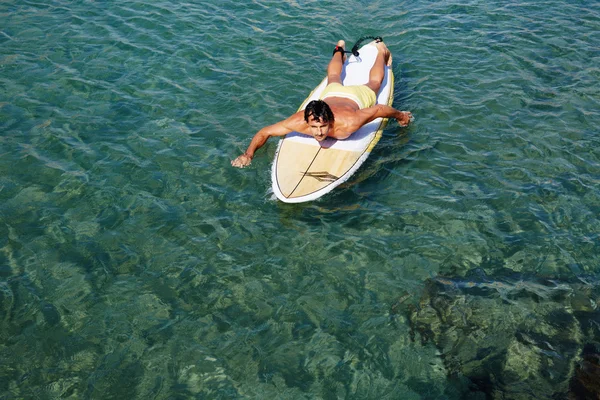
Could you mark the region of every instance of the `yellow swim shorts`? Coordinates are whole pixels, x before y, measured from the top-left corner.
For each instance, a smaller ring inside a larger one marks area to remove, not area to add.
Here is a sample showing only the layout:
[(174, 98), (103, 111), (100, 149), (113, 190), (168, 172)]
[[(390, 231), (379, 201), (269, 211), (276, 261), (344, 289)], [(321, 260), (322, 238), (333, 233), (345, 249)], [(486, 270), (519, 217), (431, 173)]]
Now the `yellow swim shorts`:
[(339, 83), (332, 83), (327, 85), (320, 97), (321, 101), (329, 97), (341, 97), (350, 99), (357, 103), (360, 109), (367, 108), (376, 105), (376, 93), (368, 87), (364, 85), (358, 85), (344, 86)]

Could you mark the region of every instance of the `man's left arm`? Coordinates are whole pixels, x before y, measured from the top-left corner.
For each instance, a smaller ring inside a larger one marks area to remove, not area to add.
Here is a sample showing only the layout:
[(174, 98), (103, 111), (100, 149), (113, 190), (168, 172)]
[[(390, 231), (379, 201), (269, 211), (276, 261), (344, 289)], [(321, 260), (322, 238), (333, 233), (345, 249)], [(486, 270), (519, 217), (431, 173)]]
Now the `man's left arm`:
[(412, 116), (411, 112), (405, 111), (401, 111), (389, 106), (381, 104), (377, 104), (377, 105), (367, 108), (358, 111), (359, 118), (361, 123), (360, 126), (364, 125), (378, 118), (395, 118), (400, 126), (405, 127), (411, 122)]

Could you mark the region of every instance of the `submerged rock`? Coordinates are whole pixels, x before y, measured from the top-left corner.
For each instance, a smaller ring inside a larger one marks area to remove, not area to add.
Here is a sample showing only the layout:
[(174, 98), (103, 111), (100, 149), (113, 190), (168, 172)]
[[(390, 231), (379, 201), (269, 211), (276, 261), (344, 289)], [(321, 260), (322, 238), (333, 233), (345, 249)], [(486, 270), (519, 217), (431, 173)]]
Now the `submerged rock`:
[(484, 392), (490, 398), (532, 399), (537, 398), (566, 398), (569, 393), (594, 393), (598, 386), (598, 358), (589, 356), (578, 364), (579, 355), (587, 336), (595, 333), (582, 329), (581, 313), (594, 312), (591, 307), (579, 307), (579, 311), (574, 311), (570, 304), (574, 297), (580, 303), (591, 304), (596, 300), (581, 300), (581, 293), (591, 294), (589, 290), (573, 285), (520, 281), (461, 281), (439, 278), (429, 281), (418, 306), (411, 310), (409, 318), (411, 325), (413, 339), (426, 343), (431, 342), (437, 345), (449, 376), (469, 378), (474, 391)]
[(573, 400), (587, 399), (592, 400), (600, 399), (600, 344), (588, 344), (583, 348), (582, 360), (578, 362), (574, 375), (570, 383), (570, 387), (568, 399)]

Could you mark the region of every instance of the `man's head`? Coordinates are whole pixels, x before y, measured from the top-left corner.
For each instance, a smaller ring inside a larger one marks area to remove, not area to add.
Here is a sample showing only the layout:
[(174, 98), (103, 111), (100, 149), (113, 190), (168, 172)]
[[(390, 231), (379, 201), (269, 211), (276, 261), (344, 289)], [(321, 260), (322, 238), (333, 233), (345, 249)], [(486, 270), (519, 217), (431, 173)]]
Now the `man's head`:
[(334, 121), (334, 116), (328, 104), (321, 100), (314, 100), (309, 102), (305, 109), (304, 118), (308, 125), (314, 138), (319, 141), (325, 140)]

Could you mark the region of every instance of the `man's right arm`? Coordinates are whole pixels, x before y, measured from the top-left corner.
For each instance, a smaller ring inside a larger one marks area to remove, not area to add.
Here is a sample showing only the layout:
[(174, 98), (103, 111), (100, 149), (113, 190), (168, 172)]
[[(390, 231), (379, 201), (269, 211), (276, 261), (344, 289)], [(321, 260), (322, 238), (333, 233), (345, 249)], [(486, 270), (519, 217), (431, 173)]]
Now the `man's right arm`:
[(263, 128), (256, 133), (246, 151), (231, 162), (231, 165), (235, 167), (242, 168), (250, 165), (255, 152), (257, 150), (264, 145), (271, 136), (283, 136), (295, 130), (299, 130), (300, 129), (298, 117), (301, 117), (300, 113), (296, 113), (287, 119)]

